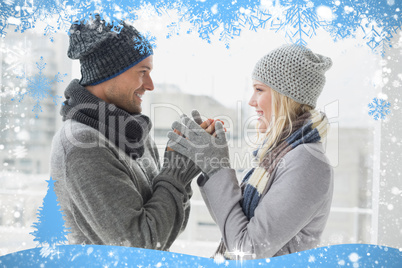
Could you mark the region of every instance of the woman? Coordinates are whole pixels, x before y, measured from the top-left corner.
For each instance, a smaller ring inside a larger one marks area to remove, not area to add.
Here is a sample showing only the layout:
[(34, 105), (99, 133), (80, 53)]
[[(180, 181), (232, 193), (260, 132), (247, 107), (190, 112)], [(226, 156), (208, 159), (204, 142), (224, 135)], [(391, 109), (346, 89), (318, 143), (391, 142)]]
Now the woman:
[(192, 120), (185, 116), (182, 117), (182, 123), (174, 122), (172, 127), (184, 134), (184, 138), (172, 132), (168, 134), (170, 147), (193, 160), (204, 173), (197, 179), (204, 199), (222, 234), (222, 241), (217, 252), (230, 259), (240, 258), (245, 259), (264, 258), (292, 253), (317, 247), (329, 214), (333, 190), (333, 171), (325, 155), (321, 141), (326, 136), (328, 121), (324, 114), (313, 109), (325, 83), (324, 73), (333, 65), (331, 59), (314, 53), (307, 48), (297, 45), (285, 45), (268, 53), (256, 65), (252, 75), (254, 92), (249, 103), (256, 111), (259, 117), (259, 131), (262, 138), (259, 149), (253, 153), (258, 159), (259, 165), (248, 172), (239, 186), (235, 171), (230, 168), (228, 148), (222, 124), (216, 121), (215, 127), (216, 137), (211, 136)]

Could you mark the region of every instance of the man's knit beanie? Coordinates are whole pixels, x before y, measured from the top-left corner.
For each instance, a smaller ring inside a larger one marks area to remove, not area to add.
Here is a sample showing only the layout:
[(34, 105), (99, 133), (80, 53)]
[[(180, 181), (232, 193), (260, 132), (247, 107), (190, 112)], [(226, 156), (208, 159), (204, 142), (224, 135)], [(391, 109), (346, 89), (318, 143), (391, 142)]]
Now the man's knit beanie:
[(299, 103), (309, 105), (315, 108), (317, 99), (322, 91), (325, 84), (325, 73), (332, 65), (332, 60), (327, 57), (314, 53), (302, 45), (292, 45), (284, 45), (272, 51), (259, 60), (256, 65), (252, 74), (252, 78), (265, 84), (277, 92), (287, 96)]
[(120, 22), (120, 32), (115, 31), (112, 24), (106, 25), (105, 21), (100, 19), (100, 15), (96, 15), (95, 18), (85, 23), (81, 22), (71, 25), (69, 36), (70, 41), (68, 51), (68, 57), (72, 59), (79, 59), (81, 67), (81, 78), (80, 83), (82, 86), (99, 84), (119, 75), (153, 54), (152, 46), (133, 26), (129, 25), (124, 22)]

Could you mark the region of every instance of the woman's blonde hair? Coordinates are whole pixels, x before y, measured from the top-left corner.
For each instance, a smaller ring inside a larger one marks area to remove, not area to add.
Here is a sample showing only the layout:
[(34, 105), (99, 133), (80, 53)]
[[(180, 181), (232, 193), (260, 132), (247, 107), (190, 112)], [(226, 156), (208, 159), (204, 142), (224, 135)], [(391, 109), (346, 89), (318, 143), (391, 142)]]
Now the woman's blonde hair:
[(305, 104), (301, 104), (286, 96), (275, 91), (276, 90), (271, 89), (271, 120), (264, 136), (258, 139), (262, 142), (265, 141), (265, 142), (259, 153), (259, 160), (261, 161), (265, 154), (278, 145), (282, 141), (288, 137), (292, 133), (293, 123), (298, 116), (313, 109), (311, 106)]

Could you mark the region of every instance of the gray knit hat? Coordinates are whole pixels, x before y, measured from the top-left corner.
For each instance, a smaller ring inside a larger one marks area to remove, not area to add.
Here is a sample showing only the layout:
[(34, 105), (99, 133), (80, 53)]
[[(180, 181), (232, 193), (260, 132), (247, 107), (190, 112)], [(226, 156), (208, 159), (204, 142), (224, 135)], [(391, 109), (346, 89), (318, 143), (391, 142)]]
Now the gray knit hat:
[(95, 19), (86, 23), (82, 22), (72, 25), (69, 32), (70, 38), (70, 42), (68, 50), (68, 57), (72, 59), (80, 59), (81, 73), (82, 77), (80, 83), (82, 86), (98, 84), (117, 76), (140, 62), (149, 56), (153, 54), (152, 46), (134, 27), (129, 25), (122, 21), (119, 26), (122, 27), (120, 32), (114, 32), (112, 24), (105, 25), (105, 21), (101, 20), (99, 15), (95, 15)]
[(322, 91), (325, 83), (325, 73), (332, 65), (332, 60), (328, 57), (313, 53), (311, 50), (303, 46), (294, 44), (292, 45), (284, 45), (272, 51), (259, 60), (256, 65), (252, 74), (252, 78), (265, 84), (277, 92), (287, 96), (299, 103), (309, 105), (315, 108), (318, 97)]

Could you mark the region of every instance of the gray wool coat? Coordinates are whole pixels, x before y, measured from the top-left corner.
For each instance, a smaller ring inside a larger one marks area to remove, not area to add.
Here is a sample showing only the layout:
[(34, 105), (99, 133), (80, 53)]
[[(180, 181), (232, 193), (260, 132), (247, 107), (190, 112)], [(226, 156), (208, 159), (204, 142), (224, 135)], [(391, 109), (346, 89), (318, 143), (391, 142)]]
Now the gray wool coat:
[(189, 200), (192, 194), (190, 185), (191, 179), (199, 173), (193, 162), (176, 160), (185, 160), (178, 153), (166, 151), (164, 165), (161, 170), (157, 150), (150, 136), (146, 141), (144, 155), (135, 161), (117, 147), (96, 130), (86, 125), (73, 120), (67, 120), (53, 138), (51, 157), (51, 176), (56, 180), (54, 188), (65, 219), (65, 226), (71, 232), (68, 236), (69, 244), (84, 244), (115, 245), (164, 250), (168, 250), (172, 243), (186, 226), (190, 209)]
[(234, 169), (223, 169), (215, 173), (208, 179), (201, 175), (197, 181), (204, 200), (213, 218), (219, 227), (221, 232), (223, 241), (216, 252), (232, 259), (239, 259), (233, 252), (240, 251), (244, 253), (243, 260), (252, 259), (267, 258), (307, 250), (318, 246), (329, 215), (333, 192), (333, 170), (325, 154), (321, 143), (300, 144), (283, 157), (282, 165), (277, 165), (260, 199), (253, 218), (248, 220), (243, 211), (240, 202), (243, 197)]

